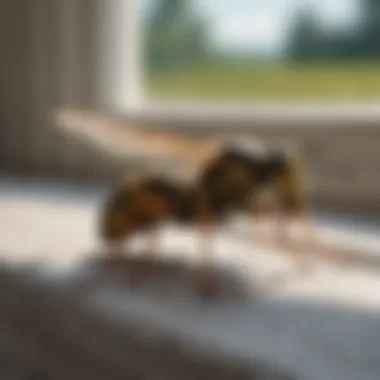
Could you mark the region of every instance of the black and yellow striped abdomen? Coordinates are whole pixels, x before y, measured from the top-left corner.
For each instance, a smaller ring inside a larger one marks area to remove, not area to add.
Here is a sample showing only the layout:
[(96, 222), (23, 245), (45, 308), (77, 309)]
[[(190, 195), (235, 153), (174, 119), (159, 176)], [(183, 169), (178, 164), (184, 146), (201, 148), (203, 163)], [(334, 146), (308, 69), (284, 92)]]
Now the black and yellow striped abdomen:
[(155, 177), (147, 177), (141, 179), (136, 182), (126, 182), (120, 185), (107, 201), (101, 216), (100, 225), (100, 233), (102, 238), (106, 240), (115, 240), (123, 238), (132, 233), (151, 228), (159, 224), (160, 222), (172, 219), (181, 222), (192, 222), (196, 214), (197, 197), (194, 191), (183, 186), (166, 179)]

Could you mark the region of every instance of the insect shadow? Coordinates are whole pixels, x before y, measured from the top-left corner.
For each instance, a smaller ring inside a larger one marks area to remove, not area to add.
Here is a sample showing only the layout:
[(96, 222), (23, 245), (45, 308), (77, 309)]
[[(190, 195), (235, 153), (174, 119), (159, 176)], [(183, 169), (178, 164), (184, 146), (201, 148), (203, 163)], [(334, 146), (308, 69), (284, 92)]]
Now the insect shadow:
[[(92, 256), (82, 262), (82, 267), (86, 273), (80, 286), (80, 295), (85, 296), (90, 295), (102, 288), (112, 286), (126, 292), (145, 296), (176, 297), (190, 297), (202, 299), (202, 295), (200, 291), (200, 280), (205, 274), (206, 268), (198, 264), (190, 263), (180, 258), (150, 258), (135, 256), (126, 256), (113, 261), (107, 260), (100, 255)], [(272, 274), (263, 282), (250, 273), (248, 274), (236, 267), (233, 267), (226, 265), (215, 265), (211, 270), (216, 282), (216, 292), (211, 298), (214, 303), (227, 302), (251, 302), (261, 299), (290, 279), (290, 274), (284, 272)]]

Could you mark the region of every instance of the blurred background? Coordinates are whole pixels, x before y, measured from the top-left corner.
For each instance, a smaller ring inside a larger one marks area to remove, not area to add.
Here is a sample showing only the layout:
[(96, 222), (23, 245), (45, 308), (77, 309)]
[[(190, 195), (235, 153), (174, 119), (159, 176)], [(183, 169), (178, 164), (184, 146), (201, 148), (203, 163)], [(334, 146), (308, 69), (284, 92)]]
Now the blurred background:
[(238, 1), (224, 0), (220, 1), (142, 0), (140, 10), (145, 32), (145, 65), (147, 72), (144, 88), (149, 97), (202, 98), (242, 101), (300, 101), (309, 100), (327, 103), (345, 100), (364, 102), (377, 100), (379, 95), (379, 79), (380, 3), (376, 0), (300, 0)]

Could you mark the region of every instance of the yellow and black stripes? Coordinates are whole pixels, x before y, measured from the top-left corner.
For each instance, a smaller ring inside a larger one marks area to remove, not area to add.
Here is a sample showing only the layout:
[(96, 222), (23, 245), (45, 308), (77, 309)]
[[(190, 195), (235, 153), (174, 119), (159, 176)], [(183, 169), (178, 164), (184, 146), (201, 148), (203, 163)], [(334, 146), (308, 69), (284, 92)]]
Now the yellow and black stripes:
[(101, 231), (103, 238), (110, 240), (120, 238), (138, 230), (145, 229), (156, 225), (162, 221), (172, 220), (181, 223), (192, 223), (197, 221), (200, 212), (207, 212), (210, 218), (216, 222), (221, 221), (228, 216), (229, 212), (246, 211), (250, 208), (252, 200), (265, 187), (273, 189), (282, 208), (294, 211), (305, 207), (304, 193), (300, 187), (302, 183), (302, 174), (298, 161), (285, 154), (257, 155), (249, 155), (236, 149), (227, 148), (206, 165), (197, 181), (190, 186), (157, 176), (143, 176), (134, 181), (127, 181), (120, 185), (107, 202), (101, 222)]

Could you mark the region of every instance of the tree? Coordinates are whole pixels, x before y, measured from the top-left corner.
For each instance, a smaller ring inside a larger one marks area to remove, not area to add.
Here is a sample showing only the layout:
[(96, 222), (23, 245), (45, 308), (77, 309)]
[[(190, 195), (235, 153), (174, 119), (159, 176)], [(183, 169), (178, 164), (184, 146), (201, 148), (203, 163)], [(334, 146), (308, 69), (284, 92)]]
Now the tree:
[(290, 38), (290, 42), (288, 48), (288, 53), (291, 59), (297, 61), (306, 61), (315, 58), (318, 54), (320, 40), (319, 39), (317, 22), (316, 21), (313, 10), (310, 8), (303, 8), (298, 15), (292, 32)]
[(191, 0), (157, 0), (156, 5), (153, 9), (147, 20), (146, 39), (146, 59), (149, 70), (162, 70), (182, 67), (206, 58), (208, 49), (207, 34), (207, 25), (203, 19), (196, 11)]
[(376, 57), (380, 57), (380, 0), (362, 0), (362, 29), (358, 45), (358, 47), (364, 57), (370, 58)]

